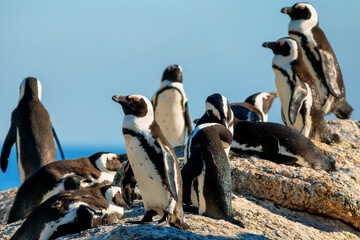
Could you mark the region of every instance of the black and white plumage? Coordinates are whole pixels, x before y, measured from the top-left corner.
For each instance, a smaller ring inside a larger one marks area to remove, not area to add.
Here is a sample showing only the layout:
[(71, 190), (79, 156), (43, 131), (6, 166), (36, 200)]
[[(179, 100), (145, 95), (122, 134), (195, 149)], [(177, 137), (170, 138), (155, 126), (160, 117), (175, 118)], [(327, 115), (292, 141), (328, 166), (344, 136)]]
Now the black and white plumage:
[(187, 161), (181, 171), (183, 182), (183, 194), (184, 192), (183, 202), (187, 205), (192, 205), (198, 208), (198, 213), (202, 215), (229, 220), (243, 227), (242, 223), (233, 219), (234, 216), (231, 203), (232, 185), (230, 165), (228, 161), (228, 155), (224, 149), (230, 146), (232, 141), (232, 133), (224, 126), (217, 123), (205, 123), (197, 126), (189, 139), (189, 149)]
[(256, 93), (248, 97), (245, 102), (239, 103), (232, 103), (231, 106), (232, 112), (233, 110), (234, 117), (240, 120), (243, 120), (259, 122), (268, 122), (268, 113), (272, 105), (274, 100), (276, 99), (278, 95), (276, 91), (270, 93), (262, 92)]
[[(41, 102), (42, 87), (40, 81), (35, 78), (29, 77), (24, 79), (20, 87), (20, 97), (18, 105), (12, 113), (11, 118), (11, 126), (4, 142), (1, 154), (1, 167), (3, 172), (5, 172), (8, 164), (8, 160), (13, 144), (16, 143), (17, 161), (21, 183), (22, 183), (41, 167), (56, 160), (56, 151), (53, 132), (54, 130), (50, 121), (50, 117), (47, 111)], [(60, 149), (62, 147), (58, 145)]]
[(319, 26), (318, 15), (314, 7), (308, 3), (297, 3), (290, 7), (286, 7), (281, 10), (281, 12), (290, 16), (291, 20), (289, 24), (289, 36), (298, 41), (302, 49), (302, 56), (314, 79), (319, 93), (320, 101), (322, 107), (325, 114), (334, 113), (338, 118), (345, 119), (349, 119), (353, 109), (347, 101), (345, 95), (345, 88), (342, 73), (335, 54), (325, 34)]
[(121, 105), (125, 114), (123, 122), (123, 131), (127, 155), (129, 160), (129, 166), (127, 166), (123, 174), (122, 186), (124, 199), (128, 204), (131, 204), (135, 185), (135, 181), (138, 184), (144, 205), (145, 210), (145, 214), (143, 218), (139, 223), (152, 222), (153, 215), (160, 215), (161, 219), (157, 224), (165, 224), (169, 223), (172, 226), (184, 229), (189, 228), (184, 219), (182, 205), (182, 181), (176, 156), (172, 147), (162, 133), (161, 129), (154, 119), (154, 114), (152, 106), (150, 102), (146, 97), (139, 95), (122, 96), (116, 95), (112, 99)]
[(275, 75), (275, 82), (281, 103), (282, 117), (285, 124), (289, 127), (298, 131), (306, 137), (318, 139), (325, 142), (330, 142), (339, 140), (337, 135), (331, 135), (324, 122), (324, 113), (319, 101), (319, 94), (314, 81), (314, 80), (302, 58), (301, 48), (295, 39), (287, 37), (286, 38), (282, 38), (275, 42), (267, 42), (263, 44), (263, 47), (272, 49), (275, 56), (272, 61), (272, 65)]
[(21, 226), (10, 239), (15, 240), (41, 240), (54, 239), (63, 235), (72, 234), (97, 226), (101, 225), (114, 223), (121, 219), (124, 213), (123, 209), (126, 205), (121, 196), (121, 188), (116, 186), (108, 185), (100, 188), (96, 188), (79, 190), (71, 190), (60, 193), (48, 199), (32, 212)]
[[(264, 122), (255, 122), (240, 120), (233, 118), (233, 140), (231, 144), (231, 152), (239, 154), (256, 155), (273, 162), (291, 165), (296, 165), (329, 171), (335, 170), (335, 164), (334, 160), (325, 156), (316, 146), (312, 141), (302, 135), (298, 132), (286, 126), (274, 123)], [(190, 147), (194, 133), (190, 137), (186, 149), (185, 160), (189, 158)], [(217, 118), (207, 118), (208, 122), (203, 122), (209, 124), (215, 122)], [(223, 108), (217, 108), (220, 110), (219, 115), (224, 116)], [(225, 120), (220, 121), (222, 125), (228, 128), (226, 124), (224, 124)], [(222, 99), (222, 96), (220, 95), (217, 99)]]
[[(216, 93), (207, 97), (205, 104), (206, 110), (204, 114), (196, 123), (196, 127), (202, 124), (207, 123), (218, 123), (224, 126), (229, 129), (232, 135), (233, 133), (233, 127), (234, 115), (231, 109), (231, 107), (227, 99), (222, 94)], [(184, 155), (184, 160), (186, 161), (189, 148), (189, 144), (191, 141), (191, 134), (186, 145)], [(230, 150), (230, 146), (224, 150), (228, 154)]]
[(162, 77), (161, 84), (159, 89), (152, 98), (152, 102), (154, 110), (154, 116), (156, 121), (159, 125), (165, 137), (173, 147), (184, 144), (185, 138), (185, 134), (190, 135), (192, 131), (192, 124), (188, 107), (188, 100), (185, 93), (182, 81), (182, 68), (178, 65), (170, 65), (165, 70)]
[(233, 141), (231, 147), (231, 151), (238, 154), (255, 155), (279, 164), (294, 165), (316, 169), (322, 169), (326, 171), (335, 171), (335, 161), (331, 158), (325, 156), (317, 146), (313, 142), (296, 131), (286, 126), (280, 124), (267, 122), (252, 122), (234, 119), (234, 130)]
[(111, 184), (118, 170), (121, 168), (122, 164), (119, 160), (117, 155), (113, 153), (103, 152), (99, 152), (87, 158), (87, 157), (76, 159), (63, 160), (52, 162), (42, 167), (22, 184), (17, 192), (15, 199), (6, 219), (7, 223), (11, 223), (23, 218), (26, 218), (35, 208), (52, 196), (66, 190), (100, 187), (106, 185)]

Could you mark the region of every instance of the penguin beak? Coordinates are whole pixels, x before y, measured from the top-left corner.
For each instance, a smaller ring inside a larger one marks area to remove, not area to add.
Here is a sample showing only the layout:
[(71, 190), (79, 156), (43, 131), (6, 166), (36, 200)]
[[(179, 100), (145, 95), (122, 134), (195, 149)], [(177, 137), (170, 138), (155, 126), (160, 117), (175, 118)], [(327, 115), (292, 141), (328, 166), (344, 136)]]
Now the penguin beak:
[(112, 98), (112, 100), (120, 104), (127, 103), (127, 101), (126, 96), (114, 95)]
[(276, 42), (264, 42), (262, 45), (262, 47), (272, 49), (274, 49), (276, 45)]
[(285, 7), (281, 9), (281, 13), (288, 14), (286, 15), (291, 15), (293, 10), (292, 7)]

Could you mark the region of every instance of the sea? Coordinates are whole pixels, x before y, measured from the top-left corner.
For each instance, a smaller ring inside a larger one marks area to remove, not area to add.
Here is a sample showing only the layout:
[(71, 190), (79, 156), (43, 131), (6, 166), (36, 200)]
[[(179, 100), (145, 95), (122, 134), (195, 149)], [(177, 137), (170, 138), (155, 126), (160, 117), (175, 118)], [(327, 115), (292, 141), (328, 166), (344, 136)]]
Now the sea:
[[(98, 152), (112, 152), (118, 154), (126, 153), (125, 146), (108, 146), (110, 145), (102, 146), (92, 145), (80, 146), (76, 146), (69, 144), (65, 145), (61, 145), (66, 159), (74, 159), (84, 157), (88, 157)], [(0, 191), (1, 191), (20, 186), (20, 179), (17, 164), (16, 153), (16, 149), (15, 144), (12, 148), (7, 169), (4, 174), (0, 169)], [(61, 160), (61, 156), (57, 148), (57, 160)]]

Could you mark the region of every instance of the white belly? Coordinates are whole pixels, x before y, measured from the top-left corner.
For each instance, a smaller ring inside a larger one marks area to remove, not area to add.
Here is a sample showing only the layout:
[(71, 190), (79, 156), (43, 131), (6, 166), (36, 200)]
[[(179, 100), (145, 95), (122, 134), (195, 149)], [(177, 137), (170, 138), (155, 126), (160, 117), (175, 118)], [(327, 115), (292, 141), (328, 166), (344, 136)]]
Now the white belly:
[[(146, 152), (141, 148), (140, 143), (136, 138), (129, 135), (124, 135), (125, 139), (126, 152), (136, 179), (138, 184), (143, 201), (145, 209), (145, 211), (151, 209), (157, 211), (162, 217), (164, 209), (172, 213), (175, 207), (175, 200), (171, 196), (169, 192), (163, 184), (161, 178), (158, 174), (154, 164), (150, 160)], [(157, 160), (162, 161), (162, 158)]]
[(156, 108), (155, 111), (155, 119), (162, 131), (165, 137), (173, 147), (184, 144), (185, 136), (185, 124), (183, 107), (181, 101), (182, 97), (178, 91), (173, 89), (169, 89), (171, 90), (166, 90), (159, 95), (158, 95)]
[(199, 198), (197, 195), (195, 191), (194, 192), (194, 188), (192, 185), (191, 192), (191, 199), (192, 203), (194, 206), (199, 208), (199, 214), (203, 215), (206, 211), (206, 203), (204, 195), (204, 190), (205, 172), (206, 168), (205, 165), (204, 165), (202, 173), (197, 177), (198, 183)]
[(287, 78), (277, 71), (275, 75), (275, 82), (279, 96), (281, 104), (282, 111), (283, 111), (286, 123), (287, 126), (300, 132), (301, 132), (304, 126), (303, 122), (303, 118), (301, 114), (298, 114), (296, 120), (294, 124), (291, 124), (289, 118), (289, 106), (292, 94), (289, 84), (287, 82)]
[(16, 143), (17, 157), (17, 161), (18, 169), (20, 177), (21, 185), (25, 180), (25, 174), (24, 170), (22, 166), (21, 157), (21, 153), (20, 138), (19, 131), (17, 127), (16, 131), (17, 131)]

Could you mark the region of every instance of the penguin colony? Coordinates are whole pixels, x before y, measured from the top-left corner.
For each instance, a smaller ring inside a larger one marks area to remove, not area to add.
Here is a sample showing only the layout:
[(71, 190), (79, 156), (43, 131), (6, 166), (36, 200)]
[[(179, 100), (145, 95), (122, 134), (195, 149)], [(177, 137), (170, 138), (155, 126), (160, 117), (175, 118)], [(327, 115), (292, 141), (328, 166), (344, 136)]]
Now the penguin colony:
[[(75, 233), (95, 226), (117, 222), (124, 216), (124, 207), (131, 206), (136, 198), (135, 187), (139, 187), (145, 213), (140, 221), (128, 223), (167, 225), (183, 229), (190, 229), (184, 218), (184, 209), (215, 218), (222, 218), (244, 228), (242, 223), (234, 216), (231, 203), (231, 173), (228, 153), (256, 155), (279, 164), (285, 164), (329, 171), (336, 171), (335, 161), (322, 153), (310, 139), (317, 139), (327, 143), (340, 141), (338, 135), (331, 135), (324, 122), (324, 116), (333, 112), (339, 119), (348, 119), (353, 111), (345, 96), (345, 90), (341, 71), (335, 55), (324, 33), (319, 27), (318, 18), (315, 8), (310, 3), (298, 3), (290, 7), (284, 7), (281, 12), (290, 16), (289, 35), (273, 42), (265, 42), (262, 46), (273, 51), (272, 67), (275, 75), (276, 91), (269, 93), (261, 92), (251, 95), (243, 102), (230, 104), (225, 96), (217, 93), (210, 95), (205, 102), (205, 113), (197, 122), (193, 132), (187, 97), (183, 88), (182, 68), (178, 65), (169, 65), (163, 73), (160, 87), (150, 101), (143, 95), (113, 96), (112, 100), (120, 104), (124, 115), (122, 127), (128, 161), (124, 162), (116, 154), (100, 152), (86, 158), (56, 161), (55, 139), (61, 153), (61, 148), (47, 111), (40, 101), (42, 88), (39, 80), (31, 77), (25, 79), (20, 86), (20, 97), (18, 105), (11, 115), (11, 125), (3, 145), (0, 162), (2, 171), (6, 171), (12, 145), (16, 142), (17, 162), (21, 181), (21, 185), (5, 220), (9, 223), (27, 218), (11, 239), (52, 239), (66, 234)], [(281, 103), (281, 114), (284, 125), (268, 122), (268, 112), (277, 96)], [(185, 144), (184, 165), (181, 171), (173, 147)], [(112, 185), (115, 174), (123, 168), (119, 186)], [(154, 216), (159, 216), (161, 220), (153, 221)]]

